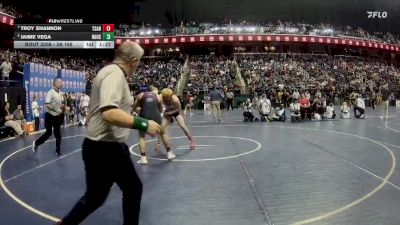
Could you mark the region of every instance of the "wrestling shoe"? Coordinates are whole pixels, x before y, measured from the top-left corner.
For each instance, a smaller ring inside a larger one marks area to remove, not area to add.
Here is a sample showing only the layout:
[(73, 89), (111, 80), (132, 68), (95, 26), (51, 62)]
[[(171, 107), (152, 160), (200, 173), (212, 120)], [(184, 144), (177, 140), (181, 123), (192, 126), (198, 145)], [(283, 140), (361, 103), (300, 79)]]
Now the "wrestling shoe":
[(143, 165), (147, 165), (148, 164), (147, 157), (145, 156), (141, 156), (141, 158), (138, 162), (137, 160), (137, 163)]
[(36, 146), (36, 141), (33, 141), (32, 146), (32, 150), (35, 154), (37, 152), (38, 148), (37, 144)]
[(176, 158), (176, 155), (171, 151), (169, 152), (167, 152), (167, 156), (168, 160), (171, 160)]

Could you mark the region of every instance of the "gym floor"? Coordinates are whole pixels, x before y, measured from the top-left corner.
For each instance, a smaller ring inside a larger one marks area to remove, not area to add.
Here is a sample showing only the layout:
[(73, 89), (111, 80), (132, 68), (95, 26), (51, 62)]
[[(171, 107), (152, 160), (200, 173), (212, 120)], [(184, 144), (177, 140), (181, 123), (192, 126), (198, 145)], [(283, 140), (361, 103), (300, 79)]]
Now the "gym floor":
[[(141, 211), (141, 225), (269, 225), (307, 224), (398, 225), (400, 220), (400, 171), (397, 164), (400, 153), (400, 113), (393, 107), (387, 112), (380, 108), (375, 110), (367, 109), (366, 119), (339, 119), (326, 121), (293, 123), (288, 121), (264, 123), (258, 122), (247, 123), (241, 122), (241, 111), (224, 111), (222, 124), (213, 124), (211, 115), (204, 115), (202, 111), (196, 111), (194, 115), (185, 117), (199, 147), (193, 151), (189, 150), (189, 142), (175, 122), (169, 130), (177, 159), (171, 162), (165, 160), (166, 154), (163, 147), (160, 155), (154, 151), (155, 142), (149, 138), (148, 151), (149, 165), (144, 166), (138, 165), (138, 133), (132, 130), (129, 143), (136, 168), (144, 187)], [(35, 155), (31, 150), (31, 144), (40, 134), (0, 142), (0, 184), (3, 189), (0, 193), (0, 225), (46, 225), (66, 214), (85, 191), (84, 169), (80, 151), (84, 131), (82, 127), (63, 128), (62, 150), (64, 155), (58, 158), (55, 153), (55, 142), (51, 140), (40, 147)], [(121, 193), (118, 187), (114, 185), (105, 204), (84, 221), (84, 225), (112, 225), (122, 224), (122, 212)]]

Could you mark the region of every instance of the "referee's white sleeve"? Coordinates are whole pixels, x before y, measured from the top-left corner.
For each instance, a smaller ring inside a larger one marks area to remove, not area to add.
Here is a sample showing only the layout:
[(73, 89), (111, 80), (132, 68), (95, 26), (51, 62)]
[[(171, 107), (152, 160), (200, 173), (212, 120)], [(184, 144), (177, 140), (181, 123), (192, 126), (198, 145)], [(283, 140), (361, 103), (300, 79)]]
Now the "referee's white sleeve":
[(46, 95), (45, 104), (50, 104), (52, 99), (53, 93), (53, 91), (51, 90), (49, 91), (48, 91)]

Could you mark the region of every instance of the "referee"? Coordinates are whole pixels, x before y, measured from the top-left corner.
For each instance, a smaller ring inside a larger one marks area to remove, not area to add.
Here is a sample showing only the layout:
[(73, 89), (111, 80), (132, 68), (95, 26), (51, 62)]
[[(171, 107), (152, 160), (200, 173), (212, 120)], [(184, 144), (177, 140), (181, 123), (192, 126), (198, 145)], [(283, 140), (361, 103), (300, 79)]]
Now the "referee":
[(221, 119), (221, 115), (220, 104), (223, 97), (220, 91), (218, 91), (216, 86), (214, 86), (213, 90), (210, 91), (209, 95), (211, 103), (212, 110), (213, 116), (213, 122), (215, 123), (217, 120), (220, 124), (222, 117)]
[(138, 225), (142, 191), (142, 184), (136, 172), (130, 157), (130, 153), (128, 147), (125, 143), (128, 139), (130, 130), (125, 128), (130, 128), (145, 132), (151, 135), (158, 135), (160, 132), (160, 125), (153, 121), (131, 116), (130, 113), (132, 104), (129, 87), (127, 81), (128, 76), (132, 76), (136, 70), (144, 51), (136, 42), (124, 42), (116, 49), (115, 58), (112, 64), (106, 66), (99, 71), (93, 82), (91, 93), (91, 101), (89, 107), (86, 135), (82, 147), (82, 156), (85, 167), (87, 188), (85, 193), (68, 214), (60, 221), (56, 224), (63, 225), (76, 225), (81, 223), (87, 216), (93, 212), (104, 203), (114, 182), (117, 184), (123, 193), (123, 211), (124, 225)]
[(228, 90), (227, 94), (226, 92), (227, 106), (227, 110), (228, 112), (230, 107), (233, 111), (233, 107), (234, 93), (230, 90)]
[(37, 152), (38, 147), (46, 141), (51, 135), (54, 130), (54, 135), (56, 139), (56, 154), (59, 156), (63, 155), (60, 150), (61, 140), (61, 135), (60, 131), (61, 121), (64, 114), (63, 113), (64, 106), (63, 101), (63, 93), (61, 92), (62, 84), (62, 80), (59, 78), (55, 78), (53, 82), (53, 88), (47, 93), (45, 101), (46, 110), (45, 117), (45, 124), (46, 132), (37, 140), (33, 141), (32, 148), (33, 152)]

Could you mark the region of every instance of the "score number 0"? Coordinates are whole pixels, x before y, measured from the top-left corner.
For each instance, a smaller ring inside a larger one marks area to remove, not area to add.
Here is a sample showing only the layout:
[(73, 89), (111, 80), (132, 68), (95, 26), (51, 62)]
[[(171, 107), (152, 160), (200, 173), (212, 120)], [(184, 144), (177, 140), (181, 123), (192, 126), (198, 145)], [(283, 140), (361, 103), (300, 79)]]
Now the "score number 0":
[(115, 30), (114, 24), (104, 24), (102, 25), (103, 31), (104, 32), (114, 32)]

